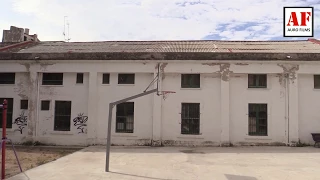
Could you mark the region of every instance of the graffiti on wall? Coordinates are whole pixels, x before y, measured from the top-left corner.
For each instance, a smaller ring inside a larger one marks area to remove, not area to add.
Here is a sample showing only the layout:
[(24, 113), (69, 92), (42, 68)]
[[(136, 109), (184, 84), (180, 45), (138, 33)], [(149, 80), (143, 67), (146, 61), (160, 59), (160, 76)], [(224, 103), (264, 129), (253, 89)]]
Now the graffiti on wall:
[(14, 120), (13, 124), (16, 124), (18, 127), (19, 128), (14, 130), (17, 131), (18, 131), (22, 134), (24, 128), (27, 127), (27, 116), (25, 116), (25, 111), (22, 111), (19, 116), (20, 117), (18, 117)]
[(86, 133), (86, 130), (85, 132), (87, 124), (86, 123), (88, 119), (88, 116), (84, 116), (83, 114), (85, 113), (79, 113), (77, 117), (73, 119), (74, 125), (75, 126), (76, 126), (78, 130), (79, 130), (81, 131), (77, 133)]

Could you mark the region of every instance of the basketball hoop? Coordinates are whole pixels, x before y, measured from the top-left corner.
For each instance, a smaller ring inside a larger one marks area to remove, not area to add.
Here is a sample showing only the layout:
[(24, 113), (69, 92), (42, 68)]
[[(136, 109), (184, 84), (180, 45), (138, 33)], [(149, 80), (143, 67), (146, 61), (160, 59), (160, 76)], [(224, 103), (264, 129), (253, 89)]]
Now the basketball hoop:
[(159, 95), (162, 95), (163, 100), (166, 100), (169, 95), (177, 92), (171, 91), (160, 91)]

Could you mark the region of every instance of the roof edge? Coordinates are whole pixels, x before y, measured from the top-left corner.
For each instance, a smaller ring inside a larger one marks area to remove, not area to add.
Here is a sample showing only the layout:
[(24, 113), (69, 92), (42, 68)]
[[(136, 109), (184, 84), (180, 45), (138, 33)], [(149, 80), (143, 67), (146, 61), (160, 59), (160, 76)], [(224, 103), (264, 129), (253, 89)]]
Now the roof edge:
[(69, 43), (95, 43), (112, 42), (294, 42), (309, 41), (309, 39), (304, 39), (306, 40), (134, 40), (130, 41), (126, 40), (119, 40), (101, 41), (76, 41), (72, 42), (58, 41), (41, 41), (42, 43), (51, 42)]
[(320, 45), (320, 41), (314, 38), (310, 38), (307, 40), (313, 43), (318, 44)]
[(241, 53), (235, 52), (231, 53), (227, 52), (222, 53), (202, 52), (176, 52), (154, 53), (134, 52), (136, 53), (128, 52), (122, 52), (108, 53), (104, 52), (98, 53), (9, 53), (3, 52), (5, 53), (0, 53), (0, 60), (34, 60), (38, 61), (45, 60), (243, 60), (266, 61), (277, 61), (281, 60), (290, 61), (320, 61), (320, 53)]
[(27, 45), (35, 41), (23, 41), (25, 42), (16, 43), (11, 45), (5, 46), (1, 48), (0, 47), (0, 52), (3, 51), (9, 50), (15, 48)]

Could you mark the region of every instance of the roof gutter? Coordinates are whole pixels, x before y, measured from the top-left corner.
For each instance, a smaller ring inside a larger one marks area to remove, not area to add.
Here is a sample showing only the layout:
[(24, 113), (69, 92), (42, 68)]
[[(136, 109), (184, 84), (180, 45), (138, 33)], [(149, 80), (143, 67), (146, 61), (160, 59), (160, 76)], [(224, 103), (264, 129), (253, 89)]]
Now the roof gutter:
[(35, 60), (39, 61), (44, 60), (134, 60), (149, 60), (153, 61), (156, 60), (160, 61), (163, 60), (167, 61), (174, 60), (188, 61), (189, 60), (217, 60), (221, 61), (228, 60), (257, 61), (320, 61), (320, 53), (244, 53), (232, 52), (234, 53), (224, 52), (219, 53), (213, 52), (166, 52), (162, 53), (142, 52), (112, 52), (114, 53), (106, 52), (77, 53), (12, 53), (4, 52), (0, 54), (0, 60)]

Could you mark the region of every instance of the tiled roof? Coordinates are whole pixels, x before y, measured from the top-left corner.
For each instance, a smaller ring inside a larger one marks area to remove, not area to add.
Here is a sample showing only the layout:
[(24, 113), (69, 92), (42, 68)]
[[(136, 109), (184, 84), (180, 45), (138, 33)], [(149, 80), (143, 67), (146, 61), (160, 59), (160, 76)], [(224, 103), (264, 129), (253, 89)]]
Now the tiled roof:
[(223, 52), (268, 53), (320, 53), (320, 41), (312, 39), (311, 40), (295, 41), (217, 41), (213, 40), (199, 41), (117, 41), (95, 42), (41, 42), (37, 45), (29, 48), (20, 50), (19, 53), (83, 53), (106, 52), (218, 52), (216, 53)]

